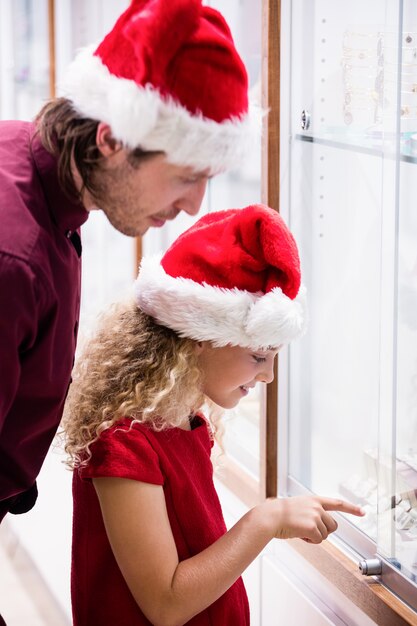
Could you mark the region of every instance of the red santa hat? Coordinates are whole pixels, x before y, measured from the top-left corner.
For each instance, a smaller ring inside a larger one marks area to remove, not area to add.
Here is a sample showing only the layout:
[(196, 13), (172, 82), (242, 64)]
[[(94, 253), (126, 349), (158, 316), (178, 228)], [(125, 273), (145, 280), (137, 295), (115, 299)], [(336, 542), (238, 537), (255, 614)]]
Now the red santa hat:
[(111, 127), (114, 137), (127, 147), (155, 151), (165, 151), (170, 162), (216, 173), (239, 164), (252, 145), (254, 137), (259, 134), (261, 116), (257, 107), (248, 107), (248, 83), (246, 70), (235, 48), (229, 28), (221, 14), (212, 8), (202, 5), (202, 0), (132, 0), (128, 9), (120, 16), (113, 29), (98, 46), (82, 50), (70, 66), (62, 84), (61, 93), (73, 102), (74, 107), (82, 116), (103, 121)]
[(135, 285), (135, 295), (138, 306), (160, 324), (175, 330), (182, 337), (188, 337), (200, 341), (209, 339), (215, 346), (236, 345), (253, 349), (277, 347), (301, 336), (305, 330), (307, 318), (305, 288), (301, 286), (300, 263), (295, 240), (278, 212), (258, 203), (242, 209), (233, 209), (206, 214), (181, 235), (161, 258), (153, 257), (143, 259)]

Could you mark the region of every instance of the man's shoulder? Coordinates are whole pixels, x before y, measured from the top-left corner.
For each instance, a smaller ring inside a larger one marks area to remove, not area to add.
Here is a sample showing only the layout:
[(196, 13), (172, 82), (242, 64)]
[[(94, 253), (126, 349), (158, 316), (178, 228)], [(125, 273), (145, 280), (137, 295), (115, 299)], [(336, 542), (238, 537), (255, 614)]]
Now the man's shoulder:
[(31, 153), (30, 143), (34, 130), (34, 125), (28, 122), (16, 121), (0, 121), (0, 222), (2, 226), (0, 230), (0, 252), (24, 261), (33, 261), (33, 250), (42, 240), (42, 218), (40, 213), (49, 214), (44, 198), (43, 192)]
[(35, 128), (35, 124), (31, 121), (11, 119), (12, 120), (4, 119), (0, 120), (0, 140), (4, 136), (15, 133), (19, 134), (22, 132), (27, 132), (32, 133)]
[(11, 153), (15, 153), (18, 146), (26, 146), (29, 148), (31, 137), (35, 130), (35, 126), (33, 122), (18, 120), (0, 120), (0, 149), (5, 152), (9, 148)]

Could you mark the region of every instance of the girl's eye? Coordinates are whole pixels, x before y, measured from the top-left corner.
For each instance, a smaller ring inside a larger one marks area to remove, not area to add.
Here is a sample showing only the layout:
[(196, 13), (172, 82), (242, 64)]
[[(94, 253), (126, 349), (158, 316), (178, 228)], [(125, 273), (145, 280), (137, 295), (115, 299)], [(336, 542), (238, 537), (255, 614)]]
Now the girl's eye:
[(265, 357), (261, 357), (256, 355), (252, 355), (256, 363), (262, 363), (266, 361), (266, 359)]

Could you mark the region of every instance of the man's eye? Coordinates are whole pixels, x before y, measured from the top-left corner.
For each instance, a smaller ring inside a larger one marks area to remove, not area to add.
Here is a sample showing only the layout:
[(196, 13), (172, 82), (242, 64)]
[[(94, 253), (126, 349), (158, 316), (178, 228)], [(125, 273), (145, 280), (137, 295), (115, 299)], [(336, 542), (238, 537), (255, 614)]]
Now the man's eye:
[(253, 357), (257, 364), (258, 363), (262, 363), (266, 361), (266, 359), (265, 357), (261, 357), (256, 355), (253, 355)]

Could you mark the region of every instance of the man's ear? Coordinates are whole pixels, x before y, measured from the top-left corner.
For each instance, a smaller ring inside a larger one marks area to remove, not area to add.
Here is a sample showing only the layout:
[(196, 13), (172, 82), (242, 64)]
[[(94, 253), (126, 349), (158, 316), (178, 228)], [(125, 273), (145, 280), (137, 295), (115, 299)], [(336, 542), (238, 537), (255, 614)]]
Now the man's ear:
[(104, 157), (108, 157), (113, 156), (116, 152), (120, 151), (122, 147), (122, 143), (118, 141), (113, 137), (111, 129), (109, 125), (103, 122), (99, 122), (97, 127), (96, 138), (96, 143), (98, 148), (100, 152)]

